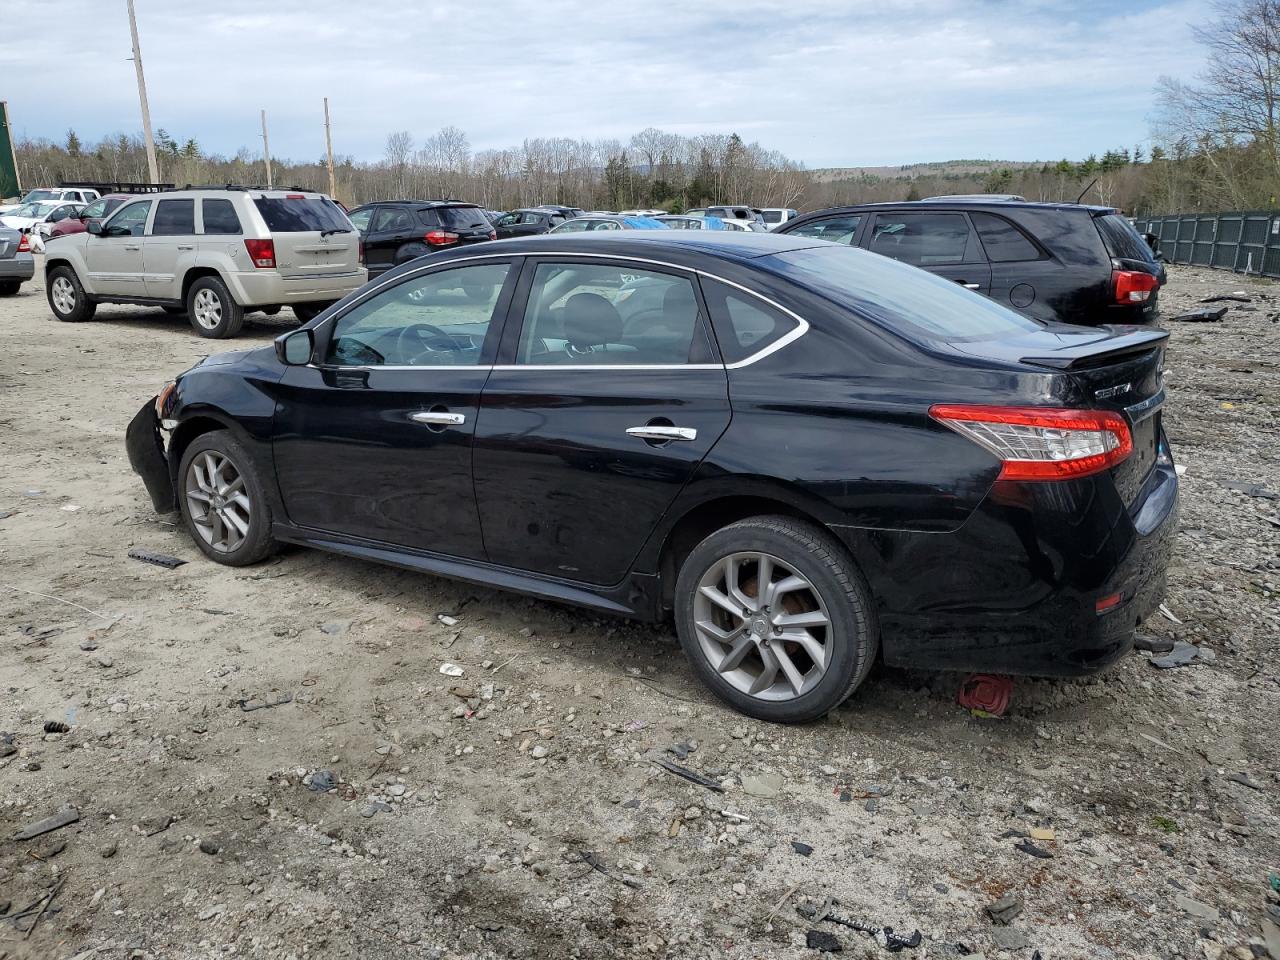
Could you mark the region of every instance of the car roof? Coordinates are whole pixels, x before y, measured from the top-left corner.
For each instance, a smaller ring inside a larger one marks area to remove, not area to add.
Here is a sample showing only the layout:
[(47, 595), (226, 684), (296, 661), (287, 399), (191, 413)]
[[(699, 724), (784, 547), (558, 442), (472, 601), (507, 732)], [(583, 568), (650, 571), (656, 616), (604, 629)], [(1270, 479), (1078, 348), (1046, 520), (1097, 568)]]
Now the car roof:
[(1015, 201), (997, 198), (991, 199), (972, 199), (967, 197), (952, 199), (940, 197), (926, 200), (870, 203), (827, 208), (800, 214), (806, 218), (818, 214), (825, 215), (868, 210), (915, 208), (931, 210), (950, 205), (956, 207), (1001, 210), (1028, 208), (1050, 210), (1083, 210), (1095, 212), (1115, 212), (1115, 207), (1080, 204), (1064, 201)]
[(664, 248), (679, 254), (699, 254), (725, 260), (745, 261), (776, 254), (817, 247), (831, 247), (829, 242), (780, 234), (707, 231), (634, 230), (581, 233), (562, 233), (498, 240), (465, 248), (466, 254), (475, 255), (500, 250), (533, 255), (552, 252), (577, 253), (584, 252), (641, 257), (659, 256)]

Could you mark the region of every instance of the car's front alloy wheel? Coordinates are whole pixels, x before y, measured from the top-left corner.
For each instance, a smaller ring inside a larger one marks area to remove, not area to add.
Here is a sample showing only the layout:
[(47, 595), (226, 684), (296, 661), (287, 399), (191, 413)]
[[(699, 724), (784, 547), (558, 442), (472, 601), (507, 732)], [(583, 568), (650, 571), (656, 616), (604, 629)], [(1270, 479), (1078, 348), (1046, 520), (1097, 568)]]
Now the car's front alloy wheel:
[(271, 510), (262, 486), (257, 477), (248, 451), (226, 431), (214, 431), (195, 438), (183, 453), (179, 469), (179, 504), (184, 521), (195, 542), (206, 555), (221, 563), (238, 566), (256, 562), (269, 554), (275, 545), (271, 537)]

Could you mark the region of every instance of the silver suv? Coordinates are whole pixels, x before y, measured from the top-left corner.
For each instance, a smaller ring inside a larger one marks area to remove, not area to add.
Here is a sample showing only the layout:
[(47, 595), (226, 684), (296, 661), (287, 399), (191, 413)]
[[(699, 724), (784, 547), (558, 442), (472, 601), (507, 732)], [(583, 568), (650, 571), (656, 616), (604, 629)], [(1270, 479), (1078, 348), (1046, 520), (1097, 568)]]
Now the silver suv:
[(323, 194), (294, 190), (268, 190), (230, 186), (225, 188), (193, 188), (139, 197), (121, 205), (108, 220), (89, 222), (87, 232), (62, 237), (47, 252), (45, 270), (49, 305), (57, 318), (64, 321), (89, 320), (100, 302), (131, 303), (160, 306), (172, 314), (186, 313), (200, 336), (223, 339), (238, 334), (246, 312), (257, 310), (273, 314), (286, 304), (304, 322), (367, 281), (360, 236), (341, 208)]

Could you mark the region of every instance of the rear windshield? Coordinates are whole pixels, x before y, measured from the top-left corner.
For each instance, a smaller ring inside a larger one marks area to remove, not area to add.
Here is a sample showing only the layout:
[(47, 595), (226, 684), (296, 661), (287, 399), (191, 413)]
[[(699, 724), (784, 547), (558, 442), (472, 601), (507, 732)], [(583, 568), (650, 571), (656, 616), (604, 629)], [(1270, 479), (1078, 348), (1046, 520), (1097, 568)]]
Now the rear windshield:
[(762, 215), (765, 223), (776, 224), (782, 222), (782, 211), (778, 210), (765, 210)]
[(271, 233), (309, 232), (331, 230), (348, 231), (352, 229), (342, 212), (329, 200), (322, 198), (257, 198), (254, 202)]
[(1109, 254), (1115, 258), (1135, 260), (1150, 263), (1155, 263), (1151, 249), (1129, 221), (1120, 214), (1108, 214), (1094, 218)]
[(481, 208), (473, 206), (459, 206), (455, 207), (442, 207), (420, 209), (420, 216), (424, 225), (448, 228), (489, 228), (491, 224)]
[(1041, 325), (957, 284), (916, 267), (861, 250), (825, 244), (821, 246), (763, 257), (760, 262), (779, 270), (787, 278), (886, 327), (908, 337), (949, 343), (993, 339), (1039, 329)]

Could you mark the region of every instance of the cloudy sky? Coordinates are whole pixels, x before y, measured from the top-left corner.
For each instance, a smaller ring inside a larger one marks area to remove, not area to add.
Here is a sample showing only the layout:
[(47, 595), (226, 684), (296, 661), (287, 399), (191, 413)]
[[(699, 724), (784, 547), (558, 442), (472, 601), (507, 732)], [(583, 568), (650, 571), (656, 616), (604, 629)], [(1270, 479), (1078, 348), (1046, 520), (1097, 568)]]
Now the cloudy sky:
[[(919, 0), (841, 3), (837, 0), (406, 0), (394, 1), (135, 0), (154, 122), (180, 140), (194, 136), (206, 151), (260, 150), (259, 109), (268, 110), (272, 153), (300, 160), (323, 154), (322, 97), (330, 97), (335, 151), (368, 161), (382, 156), (388, 132), (407, 129), (418, 139), (450, 123), (466, 131), (474, 149), (509, 146), (534, 136), (625, 137), (649, 125), (685, 134), (734, 131), (814, 167), (893, 164), (963, 158), (1024, 160), (1076, 157), (1146, 140), (1154, 82), (1162, 73), (1190, 79), (1203, 62), (1189, 27), (1211, 15), (1207, 0)], [(124, 0), (0, 0), (0, 89), (18, 134), (62, 140), (70, 127), (85, 140), (141, 129)]]

